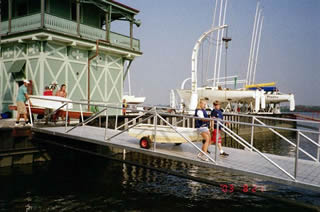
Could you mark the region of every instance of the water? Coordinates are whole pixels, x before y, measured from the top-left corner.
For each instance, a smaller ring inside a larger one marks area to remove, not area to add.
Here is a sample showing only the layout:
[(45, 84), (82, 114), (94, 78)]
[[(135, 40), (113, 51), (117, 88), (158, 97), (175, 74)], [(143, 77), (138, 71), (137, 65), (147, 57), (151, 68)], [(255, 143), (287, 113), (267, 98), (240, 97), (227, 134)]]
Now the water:
[[(132, 166), (93, 156), (78, 153), (73, 160), (55, 160), (48, 164), (39, 166), (27, 166), (1, 169), (0, 174), (1, 185), (0, 204), (0, 211), (26, 211), (32, 209), (31, 211), (162, 211), (166, 210), (173, 211), (190, 211), (203, 209), (213, 211), (265, 211), (274, 210), (289, 211), (300, 209), (306, 211), (314, 211), (307, 207), (279, 201), (245, 194), (241, 192), (229, 194), (224, 194), (219, 187), (211, 186), (138, 167)], [(233, 178), (238, 182), (237, 175), (219, 174), (221, 179), (227, 182)], [(285, 194), (292, 198), (302, 194), (291, 191)], [(190, 167), (195, 172), (200, 171), (195, 167)]]
[[(126, 160), (157, 168), (164, 168), (181, 173), (186, 173), (195, 177), (203, 177), (213, 180), (218, 186), (209, 185), (140, 167), (96, 156), (60, 148), (49, 149), (54, 159), (48, 163), (12, 167), (0, 169), (0, 211), (166, 211), (192, 211), (196, 210), (217, 211), (320, 211), (320, 193), (313, 192), (276, 184), (270, 182), (224, 172), (207, 169), (163, 159), (159, 159), (134, 153), (126, 154)], [(265, 152), (287, 155), (294, 154), (294, 150), (290, 149), (287, 143), (276, 137), (269, 134), (266, 136), (258, 136), (255, 140), (257, 147)], [(242, 191), (244, 184), (253, 185), (264, 187), (265, 191), (250, 192), (246, 193)], [(233, 185), (239, 192), (224, 192), (219, 185)], [(295, 134), (287, 134), (294, 142)], [(306, 145), (307, 150), (313, 150), (310, 146)], [(115, 155), (119, 160), (123, 155)]]

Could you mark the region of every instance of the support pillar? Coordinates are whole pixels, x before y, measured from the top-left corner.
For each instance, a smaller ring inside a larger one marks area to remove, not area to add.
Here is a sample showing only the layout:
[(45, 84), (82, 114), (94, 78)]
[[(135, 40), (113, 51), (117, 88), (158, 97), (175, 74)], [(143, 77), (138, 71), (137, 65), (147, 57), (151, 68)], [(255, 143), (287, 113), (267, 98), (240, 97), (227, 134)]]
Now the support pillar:
[(45, 7), (45, 0), (41, 0), (41, 28), (44, 28), (44, 21)]
[(130, 22), (130, 48), (133, 48), (133, 17), (132, 20)]
[(105, 17), (106, 31), (106, 35), (105, 37), (106, 41), (110, 43), (110, 36), (111, 20), (112, 10), (112, 6), (109, 6), (108, 11), (107, 13), (106, 11)]
[(11, 33), (11, 28), (12, 14), (12, 0), (8, 0), (8, 33)]
[(77, 28), (77, 33), (79, 37), (80, 35), (80, 2), (81, 1), (77, 0), (76, 5), (76, 14)]

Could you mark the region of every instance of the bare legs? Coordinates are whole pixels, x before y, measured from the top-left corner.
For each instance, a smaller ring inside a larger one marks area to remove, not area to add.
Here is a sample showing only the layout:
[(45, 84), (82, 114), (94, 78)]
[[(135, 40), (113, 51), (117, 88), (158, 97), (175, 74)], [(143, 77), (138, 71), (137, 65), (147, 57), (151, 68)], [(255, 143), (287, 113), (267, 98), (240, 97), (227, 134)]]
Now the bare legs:
[[(28, 121), (27, 114), (23, 114), (23, 116), (26, 124)], [(16, 122), (19, 123), (21, 114), (18, 114), (17, 117)]]
[(201, 133), (201, 135), (205, 141), (205, 142), (202, 146), (202, 148), (203, 152), (207, 153), (208, 147), (210, 143), (211, 137), (209, 132), (210, 131)]

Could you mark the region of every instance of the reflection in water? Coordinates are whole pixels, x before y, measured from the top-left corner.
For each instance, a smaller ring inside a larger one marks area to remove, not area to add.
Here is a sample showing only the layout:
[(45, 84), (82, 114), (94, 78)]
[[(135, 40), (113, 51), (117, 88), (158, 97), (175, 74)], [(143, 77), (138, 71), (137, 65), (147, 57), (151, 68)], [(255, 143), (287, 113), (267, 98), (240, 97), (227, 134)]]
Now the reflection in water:
[[(291, 204), (285, 204), (277, 201), (245, 194), (241, 192), (226, 194), (222, 192), (220, 187), (213, 186), (135, 166), (112, 161), (86, 154), (67, 151), (58, 153), (68, 155), (68, 159), (62, 158), (40, 166), (28, 166), (0, 169), (1, 190), (0, 195), (0, 211), (24, 211), (32, 206), (33, 211), (125, 211), (162, 211), (167, 210), (182, 211), (199, 209), (222, 211), (245, 209), (249, 211), (270, 210), (276, 209), (281, 210), (292, 210), (298, 206)], [(197, 177), (203, 177), (214, 180), (219, 183), (233, 183), (235, 186), (260, 182), (258, 180), (223, 172), (171, 161), (167, 159), (162, 160), (128, 152), (126, 160), (135, 161), (158, 168), (165, 168)], [(276, 195), (281, 195), (299, 199), (299, 192), (283, 188), (283, 191), (277, 191)], [(311, 194), (307, 194), (307, 201), (312, 202)], [(307, 211), (305, 207), (299, 208)]]

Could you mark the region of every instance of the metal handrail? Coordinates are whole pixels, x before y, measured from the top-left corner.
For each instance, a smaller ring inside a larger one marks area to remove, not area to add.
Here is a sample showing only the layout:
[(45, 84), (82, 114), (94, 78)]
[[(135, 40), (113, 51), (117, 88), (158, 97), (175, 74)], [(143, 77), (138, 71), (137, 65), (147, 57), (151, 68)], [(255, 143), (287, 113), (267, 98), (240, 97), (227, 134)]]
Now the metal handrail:
[[(283, 118), (277, 118), (273, 117), (259, 116), (260, 117), (258, 118), (275, 120), (286, 121), (300, 122), (311, 123), (320, 124), (319, 122), (312, 121), (308, 120), (302, 120)], [(30, 98), (40, 99), (58, 102), (70, 103), (77, 104), (88, 105), (88, 103), (87, 102), (75, 101), (69, 100), (71, 101), (65, 100), (57, 100), (46, 98), (33, 96)], [(113, 103), (106, 103), (102, 104), (90, 103), (89, 105), (97, 106), (102, 107), (106, 107), (114, 109), (122, 109), (122, 107), (112, 106), (109, 105), (116, 105)], [(225, 115), (231, 115), (247, 117), (256, 117), (253, 115), (243, 114), (229, 113), (225, 113)], [(179, 114), (175, 114), (174, 116), (176, 117), (180, 117), (193, 118), (197, 119), (197, 117), (191, 115)], [(240, 122), (230, 121), (221, 120), (222, 122), (226, 122), (244, 124), (249, 124), (245, 122)], [(144, 110), (131, 109), (129, 109), (134, 111), (135, 112), (144, 112)], [(305, 131), (308, 133), (313, 133), (320, 134), (320, 132), (312, 131)], [(298, 131), (291, 128), (282, 128), (280, 129)], [(202, 118), (200, 119), (207, 120), (212, 120), (212, 118)], [(173, 114), (161, 113), (163, 112), (158, 112), (160, 114), (171, 115)], [(267, 125), (268, 127), (277, 128), (279, 127)]]
[[(279, 169), (284, 173), (292, 179), (295, 180), (297, 179), (288, 172), (280, 166), (277, 164), (272, 160), (266, 156), (256, 148), (253, 145), (251, 148), (255, 151), (261, 156), (273, 165)], [(223, 124), (222, 127), (226, 129), (228, 131), (233, 134), (241, 140), (242, 142), (250, 147), (250, 145), (247, 141), (242, 138), (234, 132), (225, 126)]]
[(238, 143), (242, 145), (245, 149), (250, 150), (252, 149), (248, 148), (245, 144), (242, 143), (244, 142), (242, 142), (237, 138), (230, 133), (224, 129), (222, 128), (221, 130), (225, 133), (229, 135), (229, 136), (235, 140), (237, 140)]
[(141, 123), (142, 123), (147, 120), (155, 116), (154, 115), (153, 113), (152, 115), (142, 120), (137, 122), (136, 124), (132, 125), (126, 129), (117, 133), (114, 135), (106, 139), (106, 140), (110, 140), (115, 137), (116, 137), (121, 134), (136, 126)]
[(317, 146), (319, 148), (320, 148), (320, 144), (317, 143), (313, 140), (301, 132), (300, 131), (300, 135), (301, 135), (308, 140), (313, 144)]
[[(270, 131), (277, 135), (284, 140), (294, 147), (298, 146), (292, 142), (287, 138), (282, 135), (278, 132), (271, 128), (268, 128)], [(305, 154), (313, 160), (317, 162), (319, 162), (318, 160), (303, 149), (300, 147), (299, 146), (299, 150)], [(253, 119), (260, 123), (261, 124), (265, 126), (266, 124), (264, 123), (260, 120), (254, 117)], [(299, 130), (298, 133), (300, 133)]]
[(138, 119), (145, 115), (153, 109), (149, 109), (148, 111), (147, 109), (147, 112), (142, 114), (131, 120), (123, 124), (115, 129), (116, 130), (117, 130), (127, 125), (132, 122), (133, 122)]
[[(175, 114), (175, 117), (183, 117), (183, 119), (177, 123), (179, 123), (187, 118), (198, 119), (212, 121), (217, 121), (217, 124), (222, 125), (223, 132), (225, 132), (243, 146), (248, 149), (252, 148), (251, 149), (255, 151), (264, 158), (283, 172), (292, 179), (296, 180), (297, 167), (299, 150), (301, 151), (313, 159), (317, 161), (315, 158), (301, 148), (299, 147), (300, 135), (304, 137), (312, 143), (318, 147), (318, 151), (317, 158), (319, 158), (320, 150), (320, 144), (318, 144), (303, 133), (307, 133), (318, 134), (320, 139), (320, 131), (316, 131), (273, 126), (267, 125), (259, 120), (254, 116), (250, 115), (246, 115), (234, 114), (233, 115), (241, 116), (252, 117), (253, 121), (252, 123), (243, 122), (237, 121), (223, 120), (215, 118), (200, 118), (195, 116)], [(286, 138), (280, 134), (282, 138), (291, 144), (296, 147), (296, 156), (295, 175), (294, 177), (289, 173), (273, 161), (266, 156), (251, 144), (251, 145), (245, 140), (223, 124), (226, 123), (231, 123), (248, 126), (255, 127), (260, 127), (267, 128), (272, 131), (276, 132), (274, 129), (284, 130), (297, 132), (297, 145), (296, 145)], [(106, 140), (110, 140), (115, 137), (145, 121), (151, 118), (159, 118), (181, 136), (188, 142), (192, 144), (196, 149), (202, 153), (211, 161), (215, 164), (217, 164), (217, 160), (215, 160), (205, 153), (200, 148), (187, 138), (181, 133), (171, 124), (160, 115), (168, 115), (167, 113), (159, 112), (157, 111), (157, 107), (153, 107), (153, 111), (147, 110), (149, 111), (132, 109), (132, 111), (143, 112), (145, 113), (138, 117), (148, 114), (152, 115), (144, 119), (124, 130), (108, 138), (105, 137)], [(66, 131), (67, 133), (82, 124), (90, 122), (100, 114), (105, 111), (109, 108), (114, 109), (122, 109), (122, 107), (112, 106), (115, 104), (98, 104), (90, 103), (90, 105), (98, 106), (104, 108), (104, 109), (88, 119), (84, 123), (83, 121), (78, 124), (72, 128)], [(301, 120), (295, 120), (284, 118), (278, 118), (258, 116), (260, 118), (277, 120), (290, 121), (301, 121), (307, 123), (315, 123), (319, 124), (318, 122)], [(63, 105), (70, 103), (82, 105), (89, 105), (85, 102), (69, 101), (65, 101), (48, 99), (46, 100), (61, 102), (66, 103)], [(133, 119), (129, 122), (124, 124), (117, 128), (118, 129), (134, 121)], [(42, 97), (33, 97), (31, 98), (43, 99), (47, 99)], [(253, 120), (257, 120), (261, 124), (255, 124)], [(157, 122), (155, 122), (155, 132), (157, 129)], [(156, 141), (154, 147), (154, 151), (156, 151)], [(153, 135), (156, 137), (156, 131)], [(68, 121), (66, 118), (66, 126)], [(67, 114), (68, 112), (68, 106), (67, 108)], [(107, 114), (106, 121), (107, 124)], [(135, 120), (138, 118), (137, 116)]]
[[(320, 124), (319, 122), (310, 120), (301, 120), (297, 119), (283, 118), (275, 117), (261, 116), (257, 116), (262, 119), (277, 120), (283, 121), (300, 122), (307, 123)], [(245, 114), (231, 113), (223, 113), (226, 115), (233, 115), (243, 117), (256, 117), (256, 115)]]
[(166, 120), (162, 117), (161, 116), (161, 115), (156, 112), (155, 113), (157, 114), (157, 118), (158, 117), (162, 120), (170, 127), (178, 134), (188, 142), (191, 144), (199, 151), (203, 154), (210, 160), (215, 164), (218, 164), (215, 162), (217, 161), (213, 159), (206, 153), (191, 141), (181, 133), (172, 125)]
[[(176, 117), (182, 117), (198, 119), (211, 121), (215, 121), (218, 120), (223, 123), (231, 123), (243, 125), (250, 126), (254, 126), (266, 128), (270, 128), (282, 130), (295, 131), (295, 132), (299, 131), (303, 132), (316, 134), (320, 134), (320, 132), (318, 131), (307, 130), (301, 129), (288, 128), (284, 127), (280, 127), (268, 125), (264, 126), (259, 124), (254, 124), (245, 122), (235, 121), (228, 120), (224, 120), (217, 118), (201, 118), (193, 116), (185, 115), (176, 115)], [(158, 114), (163, 115), (168, 115), (165, 113), (158, 112)]]
[(29, 120), (32, 126), (33, 126), (33, 122), (32, 117), (33, 119), (32, 115), (31, 106), (30, 98), (28, 101), (28, 108), (29, 112), (28, 110), (29, 114), (29, 119), (31, 120)]
[(65, 106), (68, 104), (66, 103), (56, 109), (45, 116), (45, 117), (49, 117)]
[[(260, 119), (266, 119), (284, 121), (298, 122), (309, 123), (320, 124), (320, 123), (316, 121), (306, 120), (293, 119), (285, 118), (272, 117), (264, 116), (259, 116)], [(30, 98), (49, 100), (49, 101), (64, 102), (78, 104), (87, 105), (89, 104), (87, 102), (79, 101), (69, 101), (63, 100), (65, 101), (51, 99), (47, 98), (33, 96)], [(257, 117), (254, 115), (247, 114), (229, 113), (223, 113), (226, 115), (231, 115), (245, 117)], [(102, 104), (90, 103), (89, 105), (92, 105), (102, 107), (106, 107), (106, 105), (117, 105), (114, 103), (106, 103)], [(177, 117), (189, 117), (196, 118), (193, 116), (189, 116), (178, 114), (173, 114)], [(122, 107), (112, 106), (107, 106), (115, 109), (122, 109)], [(174, 109), (176, 108), (164, 107), (158, 107), (156, 108)], [(139, 112), (144, 112), (144, 110), (129, 109)], [(145, 107), (149, 107), (151, 106), (147, 106)], [(141, 106), (144, 107), (144, 105)]]
[(185, 121), (186, 120), (184, 116), (183, 119), (175, 123), (177, 125)]
[(68, 133), (79, 126), (83, 124), (85, 124), (95, 119), (96, 118), (102, 113), (108, 109), (106, 108), (98, 112), (94, 115), (90, 117), (83, 122), (79, 122), (78, 124), (67, 130), (64, 132)]

